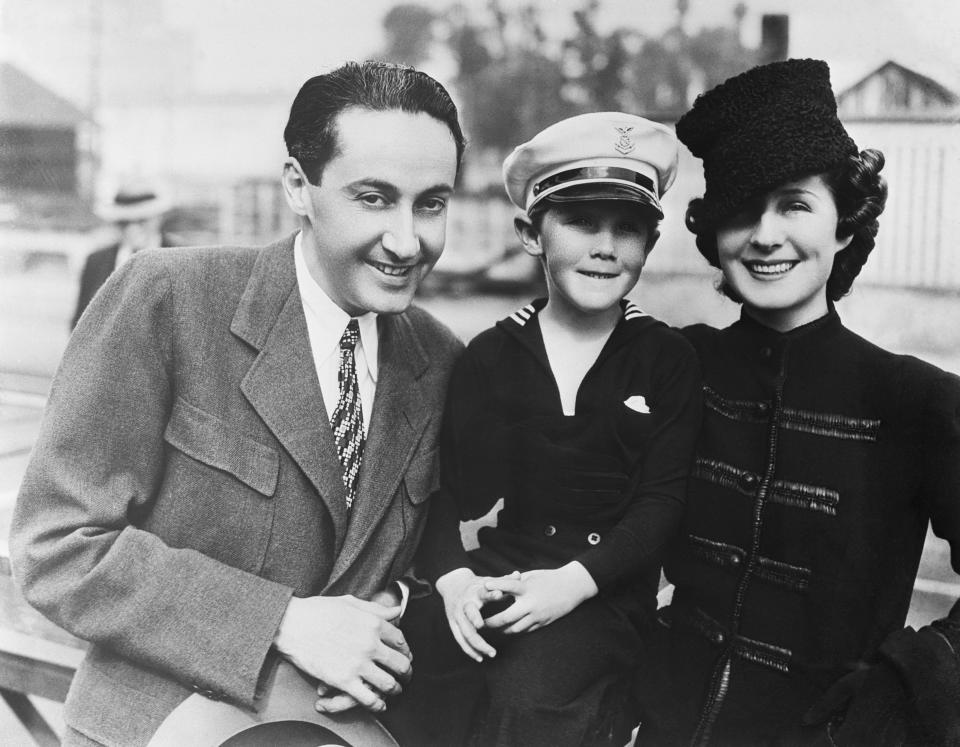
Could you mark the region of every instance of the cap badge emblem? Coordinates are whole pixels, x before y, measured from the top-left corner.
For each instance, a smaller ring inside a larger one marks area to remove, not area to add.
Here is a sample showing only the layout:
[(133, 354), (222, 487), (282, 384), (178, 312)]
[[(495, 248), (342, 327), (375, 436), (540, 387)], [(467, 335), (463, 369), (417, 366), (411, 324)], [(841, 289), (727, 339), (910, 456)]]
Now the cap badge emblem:
[(635, 150), (636, 144), (632, 136), (633, 126), (619, 127), (614, 126), (619, 135), (614, 146), (618, 152), (625, 155)]

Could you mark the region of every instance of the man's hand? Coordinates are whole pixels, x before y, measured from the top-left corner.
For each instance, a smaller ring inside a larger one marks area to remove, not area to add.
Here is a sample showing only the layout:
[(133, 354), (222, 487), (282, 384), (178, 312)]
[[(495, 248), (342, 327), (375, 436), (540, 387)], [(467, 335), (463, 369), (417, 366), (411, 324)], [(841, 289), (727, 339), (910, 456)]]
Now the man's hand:
[[(399, 681), (408, 678), (411, 672), (411, 655), (402, 634), (392, 623), (399, 614), (399, 608), (361, 600), (351, 596), (291, 598), (274, 640), (276, 648), (298, 668), (374, 712), (383, 711), (386, 706), (382, 695), (398, 694), (401, 689)], [(344, 699), (339, 697), (337, 705), (343, 705)]]
[(437, 590), (442, 596), (448, 623), (454, 638), (466, 655), (479, 662), (483, 660), (484, 656), (492, 657), (496, 655), (496, 651), (477, 631), (485, 625), (480, 610), (484, 603), (498, 600), (503, 596), (501, 591), (486, 588), (487, 577), (477, 577), (469, 568), (460, 568), (443, 575), (435, 584)]
[[(323, 713), (333, 714), (345, 712), (360, 705), (356, 699), (337, 689), (320, 681), (317, 690), (318, 699), (315, 704), (316, 710)], [(385, 607), (394, 608), (401, 605), (402, 599), (398, 584), (392, 584), (386, 588), (373, 594), (369, 600)], [(397, 650), (407, 656), (412, 661), (412, 654), (405, 640), (400, 639), (401, 646)], [(409, 679), (409, 676), (401, 679), (405, 682)]]
[(516, 601), (505, 610), (485, 620), (487, 626), (509, 634), (529, 632), (545, 626), (566, 615), (582, 603), (598, 593), (596, 583), (581, 563), (574, 561), (558, 569), (552, 570), (539, 569), (525, 572), (517, 578), (507, 577), (487, 580), (485, 585), (490, 590), (513, 595)]

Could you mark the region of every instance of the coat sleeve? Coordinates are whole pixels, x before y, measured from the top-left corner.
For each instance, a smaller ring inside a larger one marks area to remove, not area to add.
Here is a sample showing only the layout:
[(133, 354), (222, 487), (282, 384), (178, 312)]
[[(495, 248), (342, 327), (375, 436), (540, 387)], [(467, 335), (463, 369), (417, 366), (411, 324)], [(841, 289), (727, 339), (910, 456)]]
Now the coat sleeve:
[(698, 359), (691, 345), (677, 336), (676, 345), (655, 372), (651, 408), (654, 426), (649, 439), (649, 447), (633, 467), (628, 476), (632, 498), (622, 518), (607, 534), (601, 543), (582, 553), (578, 558), (602, 590), (645, 566), (659, 565), (664, 547), (674, 536), (680, 524), (686, 500), (687, 483), (702, 413), (702, 379)]
[(10, 537), (13, 571), (29, 602), (54, 622), (79, 637), (194, 688), (212, 691), (237, 702), (251, 703), (262, 666), (293, 590), (231, 567), (195, 551), (171, 547), (137, 525), (148, 516), (165, 476), (164, 432), (175, 392), (177, 365), (173, 351), (169, 280), (159, 259), (139, 255), (111, 278), (83, 316), (68, 346), (52, 386), (41, 429), (18, 496)]
[[(893, 633), (883, 642), (862, 686), (849, 705), (838, 739), (865, 740), (878, 745), (911, 743), (936, 744), (960, 744), (960, 604), (958, 600), (947, 616), (917, 630), (908, 627)], [(926, 376), (925, 399), (918, 407), (921, 465), (916, 465), (922, 474), (921, 497), (935, 533), (950, 543), (952, 569), (960, 574), (960, 378), (936, 369), (931, 378)], [(919, 387), (921, 380), (911, 380), (909, 385)]]

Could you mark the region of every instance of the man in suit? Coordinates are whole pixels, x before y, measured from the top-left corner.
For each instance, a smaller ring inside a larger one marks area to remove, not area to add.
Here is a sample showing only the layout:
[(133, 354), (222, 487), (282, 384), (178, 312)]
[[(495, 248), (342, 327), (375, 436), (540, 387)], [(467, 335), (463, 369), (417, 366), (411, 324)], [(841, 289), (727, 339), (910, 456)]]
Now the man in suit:
[(443, 251), (446, 211), (465, 144), (455, 106), (441, 85), (420, 71), (382, 63), (349, 64), (306, 82), (294, 100), (284, 134), (288, 151), (281, 179), (287, 202), (299, 218), (300, 232), (265, 248), (213, 247), (140, 252), (114, 273), (80, 320), (65, 353), (17, 503), (10, 542), (14, 573), (28, 600), (46, 616), (92, 645), (66, 700), (67, 745), (143, 745), (173, 708), (193, 692), (252, 707), (275, 650), (340, 697), (379, 713), (410, 671), (410, 653), (396, 624), (405, 587), (394, 583), (408, 572), (436, 480), (436, 444), (446, 380), (462, 343), (424, 311), (410, 307), (416, 288)]
[(99, 209), (99, 216), (116, 227), (118, 238), (117, 243), (95, 250), (86, 258), (81, 275), (77, 304), (71, 322), (71, 330), (75, 327), (81, 315), (96, 293), (112, 273), (118, 267), (137, 252), (149, 248), (157, 248), (166, 244), (161, 233), (162, 220), (169, 207), (168, 200), (149, 186), (133, 183), (122, 185), (115, 194), (113, 202)]

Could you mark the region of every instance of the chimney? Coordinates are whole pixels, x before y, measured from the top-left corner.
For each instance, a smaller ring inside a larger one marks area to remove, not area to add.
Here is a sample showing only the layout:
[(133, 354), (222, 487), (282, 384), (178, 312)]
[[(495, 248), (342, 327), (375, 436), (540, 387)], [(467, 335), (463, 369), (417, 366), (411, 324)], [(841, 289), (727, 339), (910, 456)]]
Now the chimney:
[(759, 64), (765, 64), (772, 62), (786, 60), (789, 54), (789, 16), (785, 14), (764, 14), (761, 18), (761, 40), (759, 52)]

